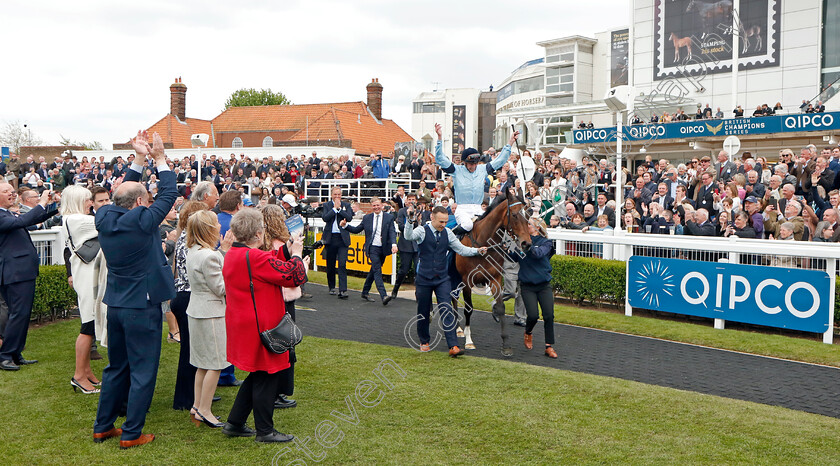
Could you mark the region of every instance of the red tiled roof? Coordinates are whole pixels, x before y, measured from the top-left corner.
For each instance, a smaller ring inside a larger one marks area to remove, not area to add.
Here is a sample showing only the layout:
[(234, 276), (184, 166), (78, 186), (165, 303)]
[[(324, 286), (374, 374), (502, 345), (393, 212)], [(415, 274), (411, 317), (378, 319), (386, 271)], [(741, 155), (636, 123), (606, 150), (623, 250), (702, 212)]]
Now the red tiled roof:
[(172, 115), (167, 115), (149, 128), (150, 132), (156, 131), (161, 134), (165, 142), (171, 142), (175, 148), (191, 148), (190, 135), (197, 133), (205, 133), (215, 137), (216, 145), (212, 139), (208, 146), (218, 146), (220, 133), (231, 133), (257, 131), (286, 131), (285, 135), (275, 140), (302, 141), (350, 140), (357, 154), (365, 155), (379, 151), (386, 153), (393, 150), (395, 143), (413, 141), (412, 137), (391, 120), (385, 119), (378, 121), (370, 114), (365, 103), (359, 101), (341, 103), (232, 107), (224, 111), (211, 121), (189, 118), (184, 124)]
[(191, 134), (202, 133), (211, 135), (211, 122), (206, 120), (187, 118), (185, 122), (181, 122), (173, 114), (168, 114), (149, 128), (148, 131), (151, 134), (158, 132), (165, 143), (172, 143), (174, 148), (189, 148), (193, 147), (191, 141)]

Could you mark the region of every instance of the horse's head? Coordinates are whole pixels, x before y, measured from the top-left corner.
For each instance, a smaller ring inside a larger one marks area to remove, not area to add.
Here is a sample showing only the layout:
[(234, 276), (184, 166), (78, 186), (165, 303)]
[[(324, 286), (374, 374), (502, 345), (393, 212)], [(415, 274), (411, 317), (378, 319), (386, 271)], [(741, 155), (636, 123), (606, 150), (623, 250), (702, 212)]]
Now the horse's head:
[(507, 202), (504, 223), (509, 234), (513, 235), (517, 241), (517, 245), (524, 251), (528, 251), (531, 245), (531, 238), (528, 224), (528, 220), (526, 204), (522, 199), (515, 197), (508, 197)]

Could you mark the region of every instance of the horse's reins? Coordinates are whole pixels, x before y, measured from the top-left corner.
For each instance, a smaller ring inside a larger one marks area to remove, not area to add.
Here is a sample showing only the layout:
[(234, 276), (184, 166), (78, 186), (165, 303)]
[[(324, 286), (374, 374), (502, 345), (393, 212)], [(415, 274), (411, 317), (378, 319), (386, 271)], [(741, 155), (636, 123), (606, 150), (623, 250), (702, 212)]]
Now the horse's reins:
[[(505, 233), (509, 234), (512, 237), (516, 237), (510, 226), (512, 211), (511, 213), (511, 208), (519, 205), (523, 205), (523, 202), (519, 201), (512, 203), (508, 202), (507, 209), (507, 216), (504, 229)], [(484, 247), (477, 242), (473, 236), (473, 229), (467, 233), (467, 236), (471, 241), (476, 248)], [(486, 246), (489, 249), (504, 247), (504, 243), (497, 243), (497, 244)]]

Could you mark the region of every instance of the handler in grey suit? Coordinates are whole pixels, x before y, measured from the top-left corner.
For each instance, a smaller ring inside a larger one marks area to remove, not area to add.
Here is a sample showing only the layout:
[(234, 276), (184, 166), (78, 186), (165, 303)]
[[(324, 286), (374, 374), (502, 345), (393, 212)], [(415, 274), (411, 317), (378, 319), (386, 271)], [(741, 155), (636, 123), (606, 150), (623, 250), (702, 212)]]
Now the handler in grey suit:
[(221, 370), (229, 366), (226, 355), (226, 337), (225, 318), (226, 304), (225, 283), (222, 275), (223, 257), (222, 251), (228, 250), (232, 242), (232, 235), (229, 231), (219, 250), (215, 250), (215, 246), (219, 239), (220, 225), (215, 214), (210, 211), (197, 211), (190, 216), (187, 226), (186, 243), (188, 247), (186, 265), (191, 291), (190, 301), (187, 310), (188, 322), (190, 334), (190, 363), (197, 368), (195, 382), (195, 418), (211, 426), (218, 426), (222, 425), (212, 412), (211, 406)]

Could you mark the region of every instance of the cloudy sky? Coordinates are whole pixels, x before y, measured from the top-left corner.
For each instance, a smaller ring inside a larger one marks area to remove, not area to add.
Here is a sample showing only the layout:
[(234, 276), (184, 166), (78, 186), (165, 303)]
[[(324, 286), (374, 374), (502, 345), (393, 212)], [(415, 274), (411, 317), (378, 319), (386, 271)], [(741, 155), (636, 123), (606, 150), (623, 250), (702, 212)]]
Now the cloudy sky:
[(366, 100), (365, 85), (376, 76), (384, 86), (383, 114), (410, 132), (412, 99), (439, 84), (440, 88), (472, 87), (482, 89), (499, 83), (524, 61), (542, 56), (538, 41), (578, 34), (587, 36), (628, 22), (629, 2), (620, 0), (591, 0), (576, 2), (566, 0), (504, 1), (416, 1), (242, 0), (238, 1), (148, 0), (135, 3), (110, 0), (46, 1), (36, 0), (3, 1), (0, 32), (5, 68), (0, 75), (0, 123), (18, 121), (27, 123), (35, 135), (48, 144), (56, 144), (62, 135), (76, 141), (100, 141), (105, 148), (127, 139), (136, 129), (148, 127), (169, 112), (169, 85), (179, 76), (187, 86), (187, 117), (211, 119), (220, 113), (227, 97), (238, 88), (268, 88), (285, 93), (295, 104)]

